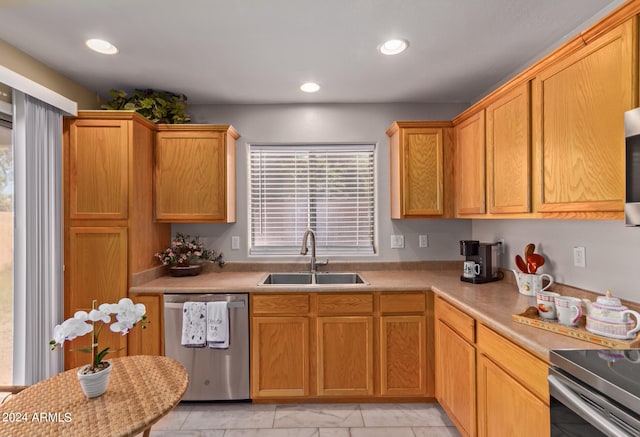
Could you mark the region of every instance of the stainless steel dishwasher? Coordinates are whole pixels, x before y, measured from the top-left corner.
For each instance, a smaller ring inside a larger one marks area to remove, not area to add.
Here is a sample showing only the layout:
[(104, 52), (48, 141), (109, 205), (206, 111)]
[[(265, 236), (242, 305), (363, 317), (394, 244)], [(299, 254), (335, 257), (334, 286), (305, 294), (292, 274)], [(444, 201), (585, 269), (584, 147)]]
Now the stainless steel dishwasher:
[[(164, 294), (165, 355), (178, 361), (184, 366), (189, 375), (189, 386), (182, 400), (238, 400), (250, 398), (249, 377), (249, 339), (248, 294)], [(183, 305), (187, 301), (198, 302), (227, 301), (229, 313), (229, 349), (189, 348), (181, 346)]]

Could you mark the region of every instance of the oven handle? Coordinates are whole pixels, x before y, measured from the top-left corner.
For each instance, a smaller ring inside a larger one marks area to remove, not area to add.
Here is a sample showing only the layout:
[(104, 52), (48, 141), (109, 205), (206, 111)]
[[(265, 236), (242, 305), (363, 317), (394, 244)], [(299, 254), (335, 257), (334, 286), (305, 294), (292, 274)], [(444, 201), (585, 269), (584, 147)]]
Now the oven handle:
[(594, 409), (585, 402), (566, 385), (572, 383), (569, 381), (562, 381), (555, 375), (549, 374), (548, 377), (550, 395), (600, 430), (608, 435), (618, 437), (629, 437), (629, 434), (625, 432), (601, 415), (598, 411)]

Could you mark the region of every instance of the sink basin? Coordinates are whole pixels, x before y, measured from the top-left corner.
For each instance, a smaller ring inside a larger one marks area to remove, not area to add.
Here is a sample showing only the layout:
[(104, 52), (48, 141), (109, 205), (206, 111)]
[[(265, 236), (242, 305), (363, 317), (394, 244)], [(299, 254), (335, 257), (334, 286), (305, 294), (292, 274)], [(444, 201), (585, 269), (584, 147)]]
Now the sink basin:
[(312, 285), (313, 275), (310, 273), (270, 273), (266, 278), (261, 281), (258, 285)]
[(368, 284), (358, 273), (317, 273), (315, 278), (317, 284), (332, 284), (336, 285), (357, 284)]
[(264, 279), (258, 283), (259, 286), (278, 285), (312, 286), (325, 285), (365, 285), (369, 283), (358, 273), (319, 273), (313, 274), (308, 271), (303, 273), (269, 273)]

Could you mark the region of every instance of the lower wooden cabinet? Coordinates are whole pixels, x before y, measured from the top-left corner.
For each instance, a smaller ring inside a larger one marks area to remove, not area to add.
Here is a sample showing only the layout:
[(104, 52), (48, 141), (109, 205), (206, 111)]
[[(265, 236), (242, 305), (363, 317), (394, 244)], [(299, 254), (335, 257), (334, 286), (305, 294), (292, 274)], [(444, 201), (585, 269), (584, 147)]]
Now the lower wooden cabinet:
[(128, 355), (164, 355), (164, 346), (163, 307), (163, 298), (162, 294), (148, 294), (130, 294), (129, 296), (135, 304), (140, 303), (145, 305), (146, 311), (146, 322), (143, 326), (136, 325), (129, 333), (127, 337), (128, 341)]
[(549, 435), (550, 430), (549, 405), (535, 396), (519, 382), (486, 356), (481, 354), (478, 360), (478, 437), (502, 436), (535, 437)]
[(502, 436), (522, 436), (541, 437), (550, 435), (549, 397), (547, 379), (548, 363), (530, 353), (437, 296), (435, 300), (435, 315), (436, 397), (462, 435), (483, 437)]
[(428, 321), (430, 294), (425, 292), (389, 293), (374, 292), (368, 293), (270, 293), (252, 295), (251, 316), (251, 394), (255, 400), (300, 397), (323, 399), (334, 398), (351, 398), (355, 400), (371, 397), (426, 399), (433, 397), (433, 366), (429, 358), (433, 343)]
[(309, 320), (305, 317), (254, 317), (251, 322), (252, 326), (251, 347), (251, 388), (252, 398), (273, 397), (297, 397), (309, 395)]
[(317, 317), (317, 395), (322, 396), (333, 396), (337, 395), (350, 396), (368, 396), (374, 394), (374, 375), (373, 366), (374, 362), (373, 341), (373, 316), (338, 316), (334, 317)]
[(469, 437), (476, 435), (476, 350), (474, 345), (475, 321), (469, 316), (463, 313), (440, 298), (436, 298), (435, 305), (435, 368), (436, 398), (451, 419), (462, 434)]

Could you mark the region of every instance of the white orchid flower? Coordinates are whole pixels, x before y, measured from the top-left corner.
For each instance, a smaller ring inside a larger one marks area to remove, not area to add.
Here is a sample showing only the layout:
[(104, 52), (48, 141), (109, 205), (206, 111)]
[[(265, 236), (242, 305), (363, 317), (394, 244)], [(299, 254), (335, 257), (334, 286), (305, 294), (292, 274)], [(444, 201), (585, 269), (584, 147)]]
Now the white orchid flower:
[(74, 314), (73, 318), (79, 320), (83, 322), (88, 320), (88, 313), (85, 311), (76, 311)]
[(117, 322), (112, 323), (110, 326), (110, 330), (114, 332), (120, 332), (125, 336), (133, 326), (142, 319), (146, 311), (144, 304), (135, 304), (128, 298), (122, 298), (118, 303), (119, 309), (116, 314)]
[(57, 344), (63, 345), (61, 344), (65, 341), (69, 341), (93, 331), (93, 326), (89, 323), (84, 322), (82, 319), (82, 314), (79, 318), (71, 318), (66, 320), (60, 325), (55, 325), (53, 339)]
[(109, 312), (105, 312), (101, 309), (97, 309), (99, 310), (91, 310), (88, 317), (90, 321), (97, 322), (97, 321), (101, 321), (104, 323), (109, 323), (111, 320), (110, 314)]

